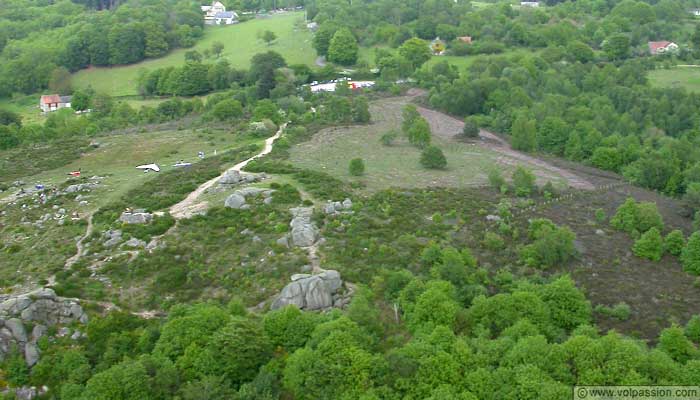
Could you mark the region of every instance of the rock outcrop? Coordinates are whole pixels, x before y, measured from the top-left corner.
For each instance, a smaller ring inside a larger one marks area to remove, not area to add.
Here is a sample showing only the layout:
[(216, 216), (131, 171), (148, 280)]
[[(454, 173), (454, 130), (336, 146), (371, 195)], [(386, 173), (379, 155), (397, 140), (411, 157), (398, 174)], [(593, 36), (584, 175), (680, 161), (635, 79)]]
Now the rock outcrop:
[(99, 186), (99, 183), (90, 182), (88, 183), (75, 184), (67, 186), (64, 190), (65, 193), (73, 193), (85, 191), (89, 191)]
[(312, 207), (298, 207), (290, 209), (293, 218), (290, 224), (291, 228), (290, 239), (291, 244), (296, 246), (303, 247), (312, 246), (318, 238), (319, 233), (317, 228), (311, 220), (313, 209)]
[(120, 243), (122, 240), (122, 231), (120, 230), (106, 230), (108, 231), (104, 232), (103, 237), (105, 239), (104, 246), (107, 247), (113, 247)]
[(145, 212), (145, 210), (134, 210), (132, 211), (125, 211), (120, 215), (119, 221), (126, 224), (146, 224), (150, 222), (153, 218), (153, 214)]
[(236, 185), (246, 183), (253, 183), (265, 178), (265, 174), (240, 173), (242, 172), (234, 170), (229, 170), (224, 173), (224, 175), (219, 179), (218, 184), (221, 185)]
[[(0, 296), (0, 360), (12, 349), (16, 347), (23, 353), (28, 366), (32, 366), (38, 361), (40, 353), (37, 343), (40, 337), (46, 334), (48, 326), (65, 325), (77, 322), (84, 324), (88, 322), (88, 317), (76, 299), (58, 297), (52, 289), (42, 288), (25, 294), (12, 296)], [(27, 333), (25, 325), (29, 323), (34, 325), (31, 334)]]
[(303, 310), (321, 310), (328, 309), (332, 307), (344, 307), (349, 301), (349, 296), (340, 294), (343, 287), (343, 282), (338, 272), (334, 270), (327, 270), (319, 274), (314, 275), (308, 274), (296, 274), (291, 277), (292, 282), (287, 285), (274, 300), (270, 308), (275, 310), (292, 304)]

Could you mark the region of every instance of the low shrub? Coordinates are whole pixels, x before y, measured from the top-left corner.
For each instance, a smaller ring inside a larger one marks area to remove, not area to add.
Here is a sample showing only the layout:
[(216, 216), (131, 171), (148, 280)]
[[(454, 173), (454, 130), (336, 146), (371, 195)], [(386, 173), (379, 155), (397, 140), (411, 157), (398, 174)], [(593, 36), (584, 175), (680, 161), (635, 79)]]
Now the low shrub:
[(536, 219), (531, 222), (528, 235), (533, 242), (521, 248), (520, 253), (520, 260), (526, 265), (532, 267), (545, 268), (554, 266), (569, 261), (575, 254), (574, 240), (576, 236), (568, 227), (558, 227), (551, 221), (547, 219)]
[(664, 240), (664, 251), (670, 254), (675, 256), (679, 256), (682, 252), (683, 248), (685, 245), (685, 238), (683, 232), (677, 229), (672, 231), (668, 234)]
[(428, 146), (422, 151), (420, 161), (421, 165), (426, 168), (431, 169), (445, 169), (447, 165), (447, 161), (441, 149), (435, 146)]
[(655, 227), (650, 229), (646, 232), (637, 240), (635, 242), (632, 249), (634, 254), (639, 257), (658, 262), (663, 254), (663, 246), (664, 244), (663, 239), (658, 229)]
[(623, 302), (621, 302), (612, 307), (601, 305), (595, 306), (595, 311), (600, 314), (616, 319), (620, 321), (625, 321), (629, 319), (631, 315), (631, 310), (630, 306)]
[(513, 174), (512, 178), (515, 191), (516, 195), (522, 197), (526, 197), (531, 195), (535, 191), (536, 187), (535, 183), (536, 179), (533, 173), (522, 167), (518, 167)]
[(355, 176), (361, 176), (364, 174), (365, 170), (365, 165), (363, 159), (359, 158), (355, 158), (350, 161), (349, 166), (349, 171), (350, 175)]
[(505, 243), (503, 239), (499, 234), (492, 232), (486, 232), (483, 239), (482, 244), (488, 249), (494, 251), (500, 250), (505, 247)]

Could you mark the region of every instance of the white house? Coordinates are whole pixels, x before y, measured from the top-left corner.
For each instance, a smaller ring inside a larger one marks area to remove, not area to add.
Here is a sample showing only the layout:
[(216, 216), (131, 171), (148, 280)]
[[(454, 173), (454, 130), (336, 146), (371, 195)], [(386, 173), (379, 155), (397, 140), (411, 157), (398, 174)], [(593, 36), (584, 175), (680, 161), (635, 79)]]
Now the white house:
[(226, 11), (225, 7), (222, 3), (218, 1), (214, 1), (211, 6), (201, 6), (201, 9), (204, 14), (204, 18), (205, 24), (210, 25), (226, 25), (233, 24), (238, 22), (238, 14), (232, 11)]
[(672, 42), (666, 41), (656, 41), (652, 42), (648, 42), (649, 50), (651, 55), (659, 55), (669, 53), (674, 53), (678, 51), (679, 47), (678, 45)]
[(540, 6), (540, 2), (538, 1), (521, 1), (520, 4), (521, 7), (526, 7), (537, 8)]
[(46, 113), (60, 109), (65, 108), (70, 108), (72, 96), (61, 96), (57, 94), (52, 95), (42, 95), (40, 99), (40, 108), (42, 112)]
[(700, 9), (696, 8), (689, 10), (689, 14), (690, 13), (695, 16), (700, 16)]

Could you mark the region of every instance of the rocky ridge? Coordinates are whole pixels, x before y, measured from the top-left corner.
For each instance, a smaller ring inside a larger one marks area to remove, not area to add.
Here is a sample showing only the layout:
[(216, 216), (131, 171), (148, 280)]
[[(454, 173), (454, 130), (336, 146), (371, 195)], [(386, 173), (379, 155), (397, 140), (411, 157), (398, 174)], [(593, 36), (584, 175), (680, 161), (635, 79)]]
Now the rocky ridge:
[[(0, 359), (4, 358), (15, 347), (22, 353), (28, 366), (32, 366), (39, 360), (40, 352), (36, 342), (47, 333), (49, 327), (61, 325), (67, 325), (77, 322), (83, 324), (88, 323), (88, 317), (77, 299), (59, 297), (51, 288), (43, 288), (20, 295), (0, 296)], [(26, 324), (33, 324), (32, 333), (27, 333)], [(82, 336), (77, 334), (76, 339)]]

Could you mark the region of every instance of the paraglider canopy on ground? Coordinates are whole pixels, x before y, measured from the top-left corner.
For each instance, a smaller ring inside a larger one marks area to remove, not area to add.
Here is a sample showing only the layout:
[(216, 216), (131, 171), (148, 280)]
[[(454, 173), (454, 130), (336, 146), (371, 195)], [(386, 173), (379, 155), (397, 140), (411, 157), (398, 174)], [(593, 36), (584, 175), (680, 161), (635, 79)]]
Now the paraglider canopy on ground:
[(160, 171), (160, 167), (157, 164), (153, 163), (152, 164), (148, 164), (140, 165), (135, 168), (140, 169), (146, 171), (144, 172), (153, 171), (158, 172)]

